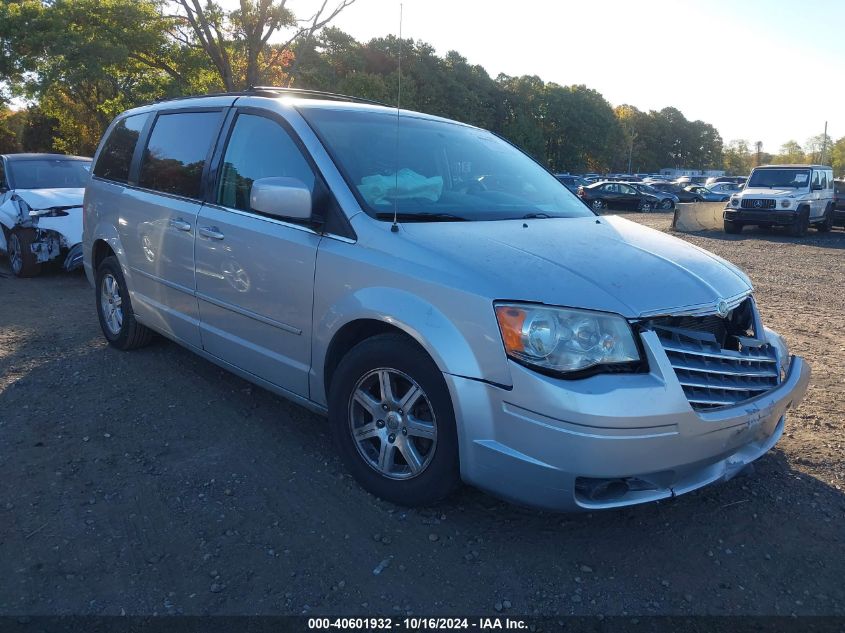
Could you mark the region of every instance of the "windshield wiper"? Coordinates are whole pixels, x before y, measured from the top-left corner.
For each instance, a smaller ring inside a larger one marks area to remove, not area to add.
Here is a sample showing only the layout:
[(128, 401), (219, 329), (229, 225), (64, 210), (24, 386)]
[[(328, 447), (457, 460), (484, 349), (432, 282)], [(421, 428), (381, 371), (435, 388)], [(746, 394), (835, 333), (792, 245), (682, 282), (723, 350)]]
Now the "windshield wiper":
[(529, 213), (524, 215), (519, 219), (545, 219), (554, 217), (546, 213), (540, 212), (538, 213)]
[[(420, 212), (416, 213), (408, 212), (399, 212), (395, 217), (401, 221), (468, 221), (467, 218), (448, 213), (444, 213)], [(394, 213), (390, 212), (380, 212), (376, 214), (378, 219), (394, 219)]]

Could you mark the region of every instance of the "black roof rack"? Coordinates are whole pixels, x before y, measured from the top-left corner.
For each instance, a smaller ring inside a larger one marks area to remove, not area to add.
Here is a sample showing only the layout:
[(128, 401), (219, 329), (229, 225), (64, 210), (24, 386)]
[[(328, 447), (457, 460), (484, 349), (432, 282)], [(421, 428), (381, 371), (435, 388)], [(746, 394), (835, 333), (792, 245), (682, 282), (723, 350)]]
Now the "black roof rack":
[(392, 107), (382, 102), (368, 99), (324, 91), (272, 86), (251, 86), (244, 91), (212, 93), (167, 98), (167, 97), (155, 99), (156, 103), (215, 96), (270, 96), (275, 97), (287, 94), (287, 95), (318, 99), (369, 104), (387, 107)]

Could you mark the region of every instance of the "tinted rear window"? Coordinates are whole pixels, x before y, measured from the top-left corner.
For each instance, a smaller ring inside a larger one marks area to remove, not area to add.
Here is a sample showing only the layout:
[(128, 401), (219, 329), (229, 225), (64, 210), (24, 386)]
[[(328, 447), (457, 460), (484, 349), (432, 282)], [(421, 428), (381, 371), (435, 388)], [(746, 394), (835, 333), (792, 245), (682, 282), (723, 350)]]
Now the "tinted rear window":
[(192, 198), (200, 198), (202, 172), (213, 141), (217, 135), (221, 112), (185, 112), (159, 115), (155, 123), (143, 159), (139, 183), (143, 187)]
[(112, 130), (101, 151), (94, 169), (94, 175), (102, 178), (124, 183), (128, 181), (131, 161), (141, 132), (149, 117), (149, 113), (128, 116), (116, 124)]

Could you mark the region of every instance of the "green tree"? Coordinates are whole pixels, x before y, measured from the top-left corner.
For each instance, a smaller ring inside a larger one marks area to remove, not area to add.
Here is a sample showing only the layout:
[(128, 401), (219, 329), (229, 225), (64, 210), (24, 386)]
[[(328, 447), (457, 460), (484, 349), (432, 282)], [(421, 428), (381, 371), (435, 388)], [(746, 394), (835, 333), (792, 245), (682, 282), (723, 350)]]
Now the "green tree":
[(723, 157), (723, 166), (726, 172), (733, 175), (739, 175), (744, 176), (749, 174), (752, 168), (754, 160), (750, 150), (748, 141), (744, 139), (731, 140), (724, 152)]
[(845, 178), (845, 137), (842, 137), (833, 144), (831, 148), (830, 155), (831, 156), (830, 163), (834, 170), (834, 175), (840, 178)]
[[(328, 8), (328, 0), (324, 0), (313, 15), (300, 20), (287, 5), (287, 0), (240, 0), (237, 10), (225, 10), (216, 0), (205, 0), (204, 4), (197, 0), (171, 0), (165, 4), (176, 9), (176, 19), (172, 24), (171, 35), (177, 41), (188, 47), (197, 47), (207, 55), (218, 75), (220, 83), (225, 90), (231, 91), (265, 83), (286, 83), (291, 74), (286, 71), (294, 59), (292, 52), (297, 43), (307, 47), (313, 38), (355, 0), (340, 0), (332, 7)], [(272, 45), (268, 41), (274, 36), (282, 36), (283, 43)], [(292, 68), (293, 75), (299, 69)]]
[(773, 161), (776, 165), (777, 164), (803, 163), (805, 160), (804, 152), (801, 146), (794, 140), (789, 140), (781, 146), (778, 154), (774, 156)]

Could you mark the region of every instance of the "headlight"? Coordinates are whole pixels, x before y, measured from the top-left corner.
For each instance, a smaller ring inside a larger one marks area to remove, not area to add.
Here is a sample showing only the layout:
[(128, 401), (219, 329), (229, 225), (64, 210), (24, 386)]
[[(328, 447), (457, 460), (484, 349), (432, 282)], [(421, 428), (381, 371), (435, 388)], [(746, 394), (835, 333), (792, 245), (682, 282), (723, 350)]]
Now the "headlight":
[(738, 206), (740, 201), (738, 197), (732, 197), (730, 202), (732, 206)]
[(783, 208), (789, 208), (791, 205), (791, 201), (788, 199), (785, 199), (781, 200), (780, 205)]
[(508, 356), (522, 363), (547, 371), (565, 373), (576, 372), (598, 366), (619, 366), (640, 362), (640, 354), (629, 324), (620, 316), (600, 312), (526, 304), (496, 303), (495, 310), (502, 337)]

